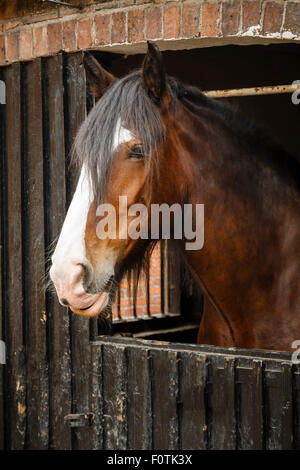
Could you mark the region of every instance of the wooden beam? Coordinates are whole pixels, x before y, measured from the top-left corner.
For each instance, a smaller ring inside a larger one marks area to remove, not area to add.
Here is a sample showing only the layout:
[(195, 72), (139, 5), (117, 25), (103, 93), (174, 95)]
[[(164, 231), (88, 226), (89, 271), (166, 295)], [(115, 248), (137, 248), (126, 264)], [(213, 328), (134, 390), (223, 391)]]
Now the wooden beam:
[(207, 96), (213, 98), (226, 98), (231, 97), (246, 96), (267, 95), (274, 94), (293, 93), (296, 91), (300, 91), (300, 84), (292, 84), (290, 85), (286, 85), (266, 86), (246, 88), (233, 89), (217, 90), (204, 91), (203, 93)]

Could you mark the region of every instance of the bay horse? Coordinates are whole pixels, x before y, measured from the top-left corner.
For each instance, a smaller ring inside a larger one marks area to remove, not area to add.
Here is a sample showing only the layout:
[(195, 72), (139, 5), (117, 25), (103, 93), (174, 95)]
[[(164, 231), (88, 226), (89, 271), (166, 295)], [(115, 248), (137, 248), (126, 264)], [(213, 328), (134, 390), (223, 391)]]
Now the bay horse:
[[(52, 260), (50, 275), (61, 303), (70, 307), (73, 312), (89, 317), (97, 315), (107, 307), (115, 279), (143, 259), (157, 240), (120, 237), (100, 239), (95, 231), (99, 220), (98, 203), (114, 205), (117, 216), (122, 216), (118, 199), (120, 195), (127, 195), (128, 205), (139, 203), (149, 207), (154, 204), (205, 204), (205, 241), (201, 250), (185, 250), (185, 238), (173, 240), (174, 245), (181, 254), (205, 295), (205, 306), (198, 334), (198, 343), (221, 346), (290, 351), (293, 340), (300, 339), (299, 270), (299, 163), (238, 111), (227, 103), (206, 97), (198, 88), (186, 85), (166, 73), (161, 52), (154, 43), (148, 41), (148, 47), (141, 69), (118, 79), (105, 70), (90, 53), (85, 53), (83, 60), (88, 81), (96, 103), (79, 130), (74, 145), (74, 154), (81, 167), (79, 182), (64, 223)], [(117, 218), (117, 224), (122, 225), (122, 217)]]

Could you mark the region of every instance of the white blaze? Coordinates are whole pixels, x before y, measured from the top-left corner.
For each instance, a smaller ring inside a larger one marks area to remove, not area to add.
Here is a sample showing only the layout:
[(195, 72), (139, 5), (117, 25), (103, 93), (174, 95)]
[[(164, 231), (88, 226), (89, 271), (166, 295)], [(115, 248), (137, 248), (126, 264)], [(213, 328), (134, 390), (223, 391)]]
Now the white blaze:
[(67, 213), (55, 251), (52, 257), (53, 264), (56, 263), (72, 262), (72, 264), (77, 262), (82, 263), (85, 259), (85, 241), (84, 243), (85, 230), (89, 209), (92, 202), (92, 195), (91, 186), (85, 165), (83, 165), (75, 193)]
[[(86, 263), (85, 232), (88, 214), (90, 206), (93, 201), (91, 185), (86, 167), (83, 165), (77, 187), (66, 216), (56, 248), (52, 257), (52, 261), (60, 270), (67, 271), (70, 269), (70, 264), (78, 264)], [(113, 139), (113, 152), (120, 145), (133, 139), (133, 134), (127, 129), (121, 125), (120, 119), (118, 119)]]

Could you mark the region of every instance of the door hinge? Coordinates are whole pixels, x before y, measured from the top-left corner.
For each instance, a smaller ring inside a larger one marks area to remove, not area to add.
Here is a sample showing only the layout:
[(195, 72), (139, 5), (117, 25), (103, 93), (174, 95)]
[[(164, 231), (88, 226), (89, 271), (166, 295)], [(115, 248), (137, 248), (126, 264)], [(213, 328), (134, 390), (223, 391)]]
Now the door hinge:
[(86, 413), (81, 413), (69, 414), (64, 417), (64, 422), (71, 427), (79, 427), (90, 426), (93, 422), (94, 413), (88, 412)]

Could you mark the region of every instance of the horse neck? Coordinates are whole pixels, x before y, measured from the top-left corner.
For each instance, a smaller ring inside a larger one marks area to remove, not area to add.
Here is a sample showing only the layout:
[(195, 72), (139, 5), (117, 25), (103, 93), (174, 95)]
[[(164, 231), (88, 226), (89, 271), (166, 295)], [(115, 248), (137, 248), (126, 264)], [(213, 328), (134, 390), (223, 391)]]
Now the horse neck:
[[(264, 165), (259, 156), (246, 151), (242, 153), (234, 133), (230, 133), (225, 123), (216, 117), (213, 124), (205, 121), (188, 112), (180, 135), (186, 136), (183, 148), (189, 149), (184, 155), (185, 160), (182, 169), (186, 168), (189, 174), (193, 168), (193, 178), (189, 179), (188, 203), (203, 203), (205, 207), (205, 219), (204, 226), (205, 238), (204, 247), (199, 251), (186, 251), (181, 243), (183, 254), (188, 264), (215, 308), (219, 310), (231, 325), (243, 325), (238, 329), (247, 331), (249, 340), (251, 325), (266, 324), (269, 317), (281, 324), (284, 314), (286, 319), (295, 307), (296, 295), (292, 291), (293, 282), (299, 274), (296, 269), (287, 275), (291, 265), (291, 255), (296, 250), (296, 226), (293, 233), (287, 233), (286, 227), (296, 214), (289, 191), (281, 185), (271, 169)], [(198, 127), (198, 133), (190, 133)], [(300, 324), (294, 326), (299, 328)]]

